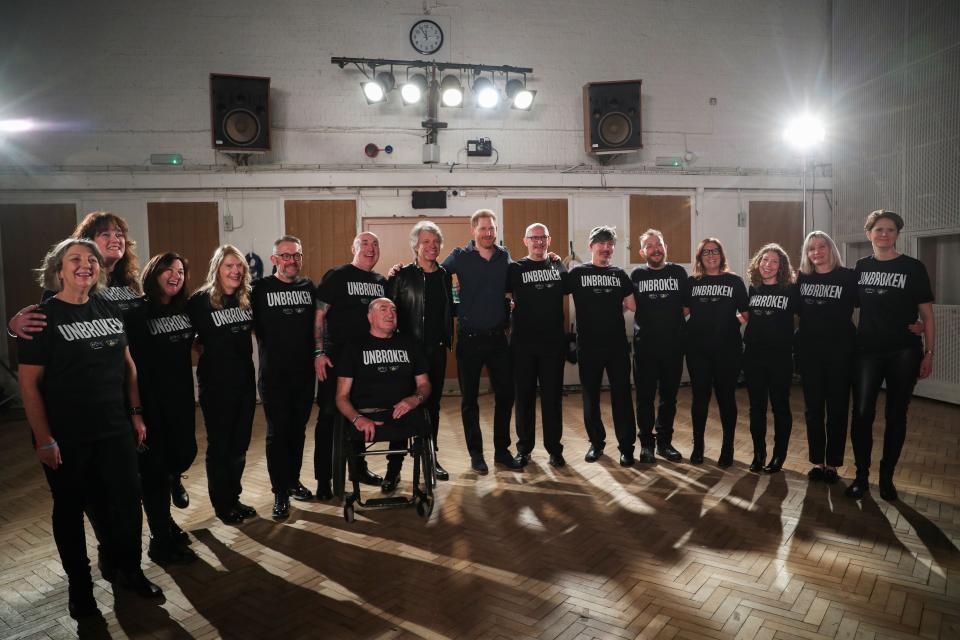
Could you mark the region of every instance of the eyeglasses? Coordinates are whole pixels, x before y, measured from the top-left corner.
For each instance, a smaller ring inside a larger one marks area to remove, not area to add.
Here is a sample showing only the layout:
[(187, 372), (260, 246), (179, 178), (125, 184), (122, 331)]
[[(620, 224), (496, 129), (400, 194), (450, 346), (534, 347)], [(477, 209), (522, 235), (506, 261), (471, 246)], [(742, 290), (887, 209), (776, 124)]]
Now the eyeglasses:
[(303, 261), (303, 254), (298, 252), (299, 253), (287, 253), (273, 254), (280, 258), (284, 261), (289, 261), (293, 260), (298, 261)]
[(551, 237), (548, 235), (538, 235), (536, 236), (527, 236), (526, 238), (534, 242), (545, 242)]
[(701, 253), (701, 255), (720, 255), (722, 251), (718, 248), (713, 248), (715, 249), (703, 249)]

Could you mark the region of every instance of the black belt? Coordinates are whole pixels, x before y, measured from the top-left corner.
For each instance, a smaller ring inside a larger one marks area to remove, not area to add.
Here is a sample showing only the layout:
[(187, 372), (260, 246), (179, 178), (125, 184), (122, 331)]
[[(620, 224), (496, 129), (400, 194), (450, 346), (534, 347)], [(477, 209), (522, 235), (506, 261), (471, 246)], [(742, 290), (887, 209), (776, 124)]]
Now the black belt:
[(477, 337), (492, 337), (504, 335), (504, 328), (495, 328), (497, 329), (481, 330), (460, 330), (458, 334), (462, 337), (468, 337), (472, 338)]

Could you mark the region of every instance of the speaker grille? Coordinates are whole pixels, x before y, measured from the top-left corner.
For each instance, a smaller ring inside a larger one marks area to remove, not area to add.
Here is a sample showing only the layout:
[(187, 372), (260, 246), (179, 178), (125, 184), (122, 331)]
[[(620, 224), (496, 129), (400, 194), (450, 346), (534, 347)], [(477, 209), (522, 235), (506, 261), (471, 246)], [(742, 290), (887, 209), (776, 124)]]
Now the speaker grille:
[(243, 109), (235, 109), (227, 113), (223, 120), (223, 126), (224, 134), (228, 141), (233, 144), (239, 146), (246, 146), (254, 143), (260, 135), (260, 126), (257, 118), (249, 110)]
[(624, 145), (630, 138), (633, 132), (633, 127), (628, 117), (624, 114), (620, 112), (612, 112), (604, 115), (600, 120), (598, 126), (598, 133), (603, 143), (612, 147), (618, 147)]

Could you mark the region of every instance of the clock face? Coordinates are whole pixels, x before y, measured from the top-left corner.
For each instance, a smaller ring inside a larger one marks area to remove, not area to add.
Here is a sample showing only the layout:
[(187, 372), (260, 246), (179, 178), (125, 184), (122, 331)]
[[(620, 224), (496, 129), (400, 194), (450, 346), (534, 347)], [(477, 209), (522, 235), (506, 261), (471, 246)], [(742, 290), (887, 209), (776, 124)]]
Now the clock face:
[(410, 34), (410, 41), (415, 50), (422, 54), (432, 54), (441, 48), (444, 38), (443, 33), (439, 25), (435, 21), (423, 19), (415, 23), (411, 29)]

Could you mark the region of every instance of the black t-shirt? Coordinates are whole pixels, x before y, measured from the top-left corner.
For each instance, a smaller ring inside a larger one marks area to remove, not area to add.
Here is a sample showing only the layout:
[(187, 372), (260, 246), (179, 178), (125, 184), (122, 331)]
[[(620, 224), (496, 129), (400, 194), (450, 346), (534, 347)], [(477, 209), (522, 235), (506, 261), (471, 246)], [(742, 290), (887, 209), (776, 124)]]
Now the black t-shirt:
[(562, 263), (548, 259), (537, 261), (526, 257), (518, 261), (510, 263), (507, 270), (506, 291), (512, 293), (515, 305), (512, 315), (512, 341), (522, 340), (526, 343), (533, 342), (540, 343), (565, 341), (565, 330), (563, 324), (563, 299), (565, 294), (563, 280), (566, 275), (566, 270)]
[(718, 275), (705, 275), (698, 279), (691, 276), (688, 280), (687, 300), (685, 306), (689, 307), (690, 313), (686, 327), (689, 341), (701, 348), (732, 347), (741, 345), (740, 322), (736, 316), (737, 312), (748, 311), (748, 293), (742, 278), (732, 273), (723, 273)]
[(798, 313), (799, 301), (798, 290), (795, 283), (786, 286), (761, 284), (762, 285), (749, 287), (749, 320), (744, 332), (744, 342), (749, 346), (766, 349), (785, 350), (792, 350), (794, 330), (794, 316)]
[(311, 280), (304, 278), (289, 284), (272, 275), (259, 280), (253, 285), (251, 300), (254, 327), (257, 337), (261, 379), (289, 373), (308, 373), (313, 371), (315, 289)]
[(370, 330), (367, 314), (369, 302), (377, 298), (386, 297), (386, 278), (375, 272), (365, 271), (349, 263), (329, 270), (323, 277), (317, 291), (317, 301), (331, 305), (326, 314), (324, 344), (325, 350), (331, 353), (343, 347), (345, 343), (363, 338)]
[(18, 355), (20, 363), (45, 367), (40, 387), (52, 436), (63, 444), (89, 442), (130, 431), (132, 426), (126, 411), (125, 379), (126, 373), (125, 351), (127, 340), (123, 319), (117, 307), (98, 296), (93, 296), (84, 304), (71, 304), (53, 297), (41, 303), (38, 310), (46, 315), (46, 326), (30, 340), (18, 339)]
[(423, 272), (425, 277), (424, 322), (423, 343), (427, 345), (438, 345), (444, 340), (446, 319), (445, 314), (446, 299), (448, 295), (445, 291), (444, 272), (438, 269), (432, 272)]
[(398, 335), (388, 339), (376, 337), (368, 333), (365, 338), (348, 343), (341, 353), (336, 366), (337, 377), (353, 378), (349, 400), (356, 409), (389, 408), (402, 399), (413, 394), (416, 389), (414, 377), (428, 372), (428, 365), (419, 347), (412, 339)]
[[(185, 310), (178, 310), (171, 305), (152, 305), (146, 302), (126, 315), (126, 327), (132, 356), (137, 368), (139, 388), (148, 428), (152, 426), (151, 421), (158, 411), (161, 415), (173, 415), (175, 411), (185, 412), (189, 410), (191, 421), (194, 408), (194, 396), (191, 349), (196, 332)], [(176, 409), (169, 405), (178, 405)]]
[(634, 319), (634, 338), (643, 341), (645, 347), (656, 348), (682, 348), (685, 330), (685, 323), (683, 309), (688, 281), (686, 270), (682, 266), (668, 262), (662, 269), (653, 269), (646, 265), (638, 267), (631, 272), (636, 308)]
[(920, 261), (903, 254), (891, 260), (881, 261), (872, 256), (861, 258), (856, 264), (860, 310), (857, 345), (861, 349), (867, 351), (922, 347), (922, 339), (908, 330), (908, 326), (918, 319), (918, 305), (933, 302), (934, 298), (926, 268)]
[(856, 271), (845, 267), (837, 267), (826, 273), (800, 273), (797, 280), (800, 299), (798, 338), (801, 342), (812, 341), (826, 341), (852, 345), (855, 338), (856, 331), (852, 321), (853, 310), (858, 304)]
[(188, 303), (188, 315), (197, 331), (199, 343), (204, 347), (196, 370), (200, 384), (213, 383), (219, 385), (225, 380), (231, 381), (245, 378), (253, 367), (251, 334), (252, 328), (252, 310), (239, 308), (236, 295), (224, 296), (222, 309), (215, 309), (211, 306), (209, 292), (199, 291), (192, 295)]
[[(139, 310), (145, 304), (145, 299), (132, 288), (126, 285), (115, 270), (109, 274), (107, 281), (107, 287), (100, 288), (95, 295), (116, 305), (125, 318), (128, 313)], [(41, 300), (46, 300), (54, 296), (58, 292), (45, 289), (42, 293)]]
[(622, 300), (633, 293), (633, 286), (625, 271), (617, 267), (601, 267), (590, 264), (583, 264), (570, 271), (566, 282), (568, 290), (572, 295), (576, 308), (578, 344), (580, 348), (593, 348), (618, 346), (624, 344), (626, 340)]

